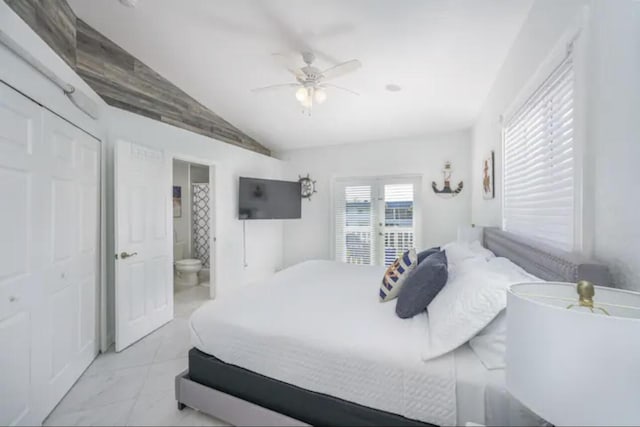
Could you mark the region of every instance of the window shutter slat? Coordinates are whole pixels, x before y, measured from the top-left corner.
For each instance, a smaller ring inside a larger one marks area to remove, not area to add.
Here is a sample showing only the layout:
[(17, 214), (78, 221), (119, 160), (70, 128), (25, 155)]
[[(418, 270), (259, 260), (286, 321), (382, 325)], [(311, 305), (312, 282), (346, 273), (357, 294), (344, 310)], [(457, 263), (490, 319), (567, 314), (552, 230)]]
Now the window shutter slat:
[(504, 156), (503, 229), (529, 237), (565, 250), (572, 250), (574, 246), (575, 191), (574, 186), (575, 165), (574, 134), (574, 74), (572, 58), (568, 56), (504, 126)]

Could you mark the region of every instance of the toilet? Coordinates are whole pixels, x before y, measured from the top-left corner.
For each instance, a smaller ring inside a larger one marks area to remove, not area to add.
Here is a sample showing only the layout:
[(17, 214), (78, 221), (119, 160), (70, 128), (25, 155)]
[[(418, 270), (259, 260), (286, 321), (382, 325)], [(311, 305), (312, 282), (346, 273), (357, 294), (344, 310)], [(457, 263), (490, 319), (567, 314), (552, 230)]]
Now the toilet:
[(199, 284), (198, 274), (202, 268), (202, 262), (197, 259), (183, 259), (185, 246), (184, 242), (174, 244), (174, 259), (175, 271), (174, 284), (180, 286), (195, 286)]

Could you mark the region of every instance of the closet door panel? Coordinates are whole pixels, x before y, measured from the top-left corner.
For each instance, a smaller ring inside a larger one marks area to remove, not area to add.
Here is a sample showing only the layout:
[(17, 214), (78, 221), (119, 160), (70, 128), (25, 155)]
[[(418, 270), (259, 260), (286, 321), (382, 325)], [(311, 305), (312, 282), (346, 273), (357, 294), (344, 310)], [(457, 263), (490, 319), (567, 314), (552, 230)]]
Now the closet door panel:
[(78, 185), (70, 179), (62, 179), (54, 176), (51, 183), (52, 217), (51, 226), (53, 242), (53, 247), (52, 260), (54, 265), (64, 267), (66, 263), (71, 261), (77, 253), (77, 234), (79, 231), (77, 224), (78, 209), (77, 195)]
[(21, 164), (28, 163), (32, 157), (34, 146), (39, 135), (40, 129), (40, 109), (37, 105), (5, 85), (3, 83), (0, 88), (0, 158), (6, 159), (10, 158)]
[(0, 167), (0, 193), (7, 204), (0, 209), (0, 297), (0, 345), (3, 349), (0, 354), (0, 425), (10, 425), (24, 419), (31, 411), (30, 387), (32, 382), (31, 365), (31, 333), (33, 325), (31, 312), (34, 298), (29, 288), (32, 278), (29, 272), (29, 210), (30, 174), (24, 171), (16, 171)]
[(96, 307), (95, 303), (97, 300), (96, 277), (95, 273), (88, 275), (81, 280), (79, 289), (80, 297), (80, 325), (79, 350), (83, 352), (87, 351), (91, 352), (91, 347), (96, 345), (97, 315)]
[(51, 355), (51, 372), (50, 381), (54, 384), (59, 377), (64, 375), (67, 368), (73, 360), (74, 356), (78, 351), (80, 342), (79, 337), (79, 290), (78, 286), (74, 284), (65, 287), (56, 292), (49, 297), (50, 307), (50, 324), (52, 325), (51, 346), (52, 350)]
[(32, 412), (30, 393), (31, 385), (30, 362), (30, 339), (32, 324), (28, 308), (17, 311), (0, 321), (0, 341), (4, 349), (0, 353), (0, 365), (2, 369), (0, 376), (0, 425), (7, 425), (19, 424), (25, 421), (25, 425), (29, 423), (28, 413)]
[(29, 172), (22, 170), (16, 170), (0, 165), (0, 196), (4, 200), (3, 207), (0, 211), (0, 234), (2, 238), (0, 242), (0, 281), (8, 280), (26, 274), (28, 266), (29, 206), (30, 183), (31, 177)]
[(43, 314), (36, 309), (41, 300), (42, 280), (36, 268), (45, 260), (42, 244), (46, 244), (47, 234), (39, 235), (42, 230), (39, 220), (46, 209), (46, 202), (40, 203), (44, 181), (34, 174), (41, 165), (39, 161), (41, 146), (41, 108), (5, 85), (0, 83), (0, 195), (2, 202), (0, 217), (0, 347), (0, 425), (33, 425), (41, 422), (39, 407), (41, 400), (38, 387), (43, 377), (44, 356), (43, 351), (46, 345), (40, 324), (45, 322)]
[(79, 187), (79, 202), (80, 208), (79, 212), (80, 216), (79, 241), (79, 252), (84, 255), (95, 253), (97, 243), (98, 219), (98, 207), (96, 202), (98, 199), (98, 191), (97, 184), (83, 183)]
[(48, 316), (48, 334), (50, 345), (45, 402), (44, 407), (47, 413), (55, 407), (97, 354), (96, 325), (97, 304), (96, 295), (98, 260), (97, 244), (99, 233), (97, 172), (99, 143), (72, 125), (49, 112), (44, 112), (43, 123), (43, 138), (49, 152), (48, 175), (50, 189), (51, 213), (48, 222), (51, 232), (52, 243), (49, 247), (49, 264), (46, 275), (45, 310)]

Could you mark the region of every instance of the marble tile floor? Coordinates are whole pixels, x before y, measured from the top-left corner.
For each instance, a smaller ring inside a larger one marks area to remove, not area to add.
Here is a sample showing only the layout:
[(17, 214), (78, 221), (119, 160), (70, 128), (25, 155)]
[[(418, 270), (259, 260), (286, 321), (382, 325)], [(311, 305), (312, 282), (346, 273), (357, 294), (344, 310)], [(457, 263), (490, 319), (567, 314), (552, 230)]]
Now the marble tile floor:
[(116, 353), (112, 350), (98, 356), (45, 421), (44, 426), (70, 426), (74, 425), (97, 426), (223, 426), (228, 424), (188, 408), (178, 411), (174, 395), (174, 376), (187, 368), (187, 353), (190, 348), (190, 340), (187, 321), (191, 313), (208, 299), (209, 288), (197, 287), (177, 289), (174, 295), (174, 320), (120, 353)]

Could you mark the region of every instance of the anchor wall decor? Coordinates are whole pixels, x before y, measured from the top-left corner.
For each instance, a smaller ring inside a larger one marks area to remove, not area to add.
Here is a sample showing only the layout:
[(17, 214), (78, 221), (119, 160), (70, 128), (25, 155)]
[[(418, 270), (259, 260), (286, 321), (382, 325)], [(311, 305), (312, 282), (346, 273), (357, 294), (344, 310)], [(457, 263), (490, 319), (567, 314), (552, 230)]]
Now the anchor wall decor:
[(451, 198), (455, 196), (461, 192), (463, 188), (463, 183), (461, 180), (454, 191), (451, 187), (450, 183), (453, 170), (451, 166), (451, 162), (447, 161), (445, 164), (443, 171), (442, 169), (444, 180), (444, 187), (440, 190), (439, 190), (435, 181), (432, 182), (432, 188), (434, 192), (439, 196), (443, 198)]

